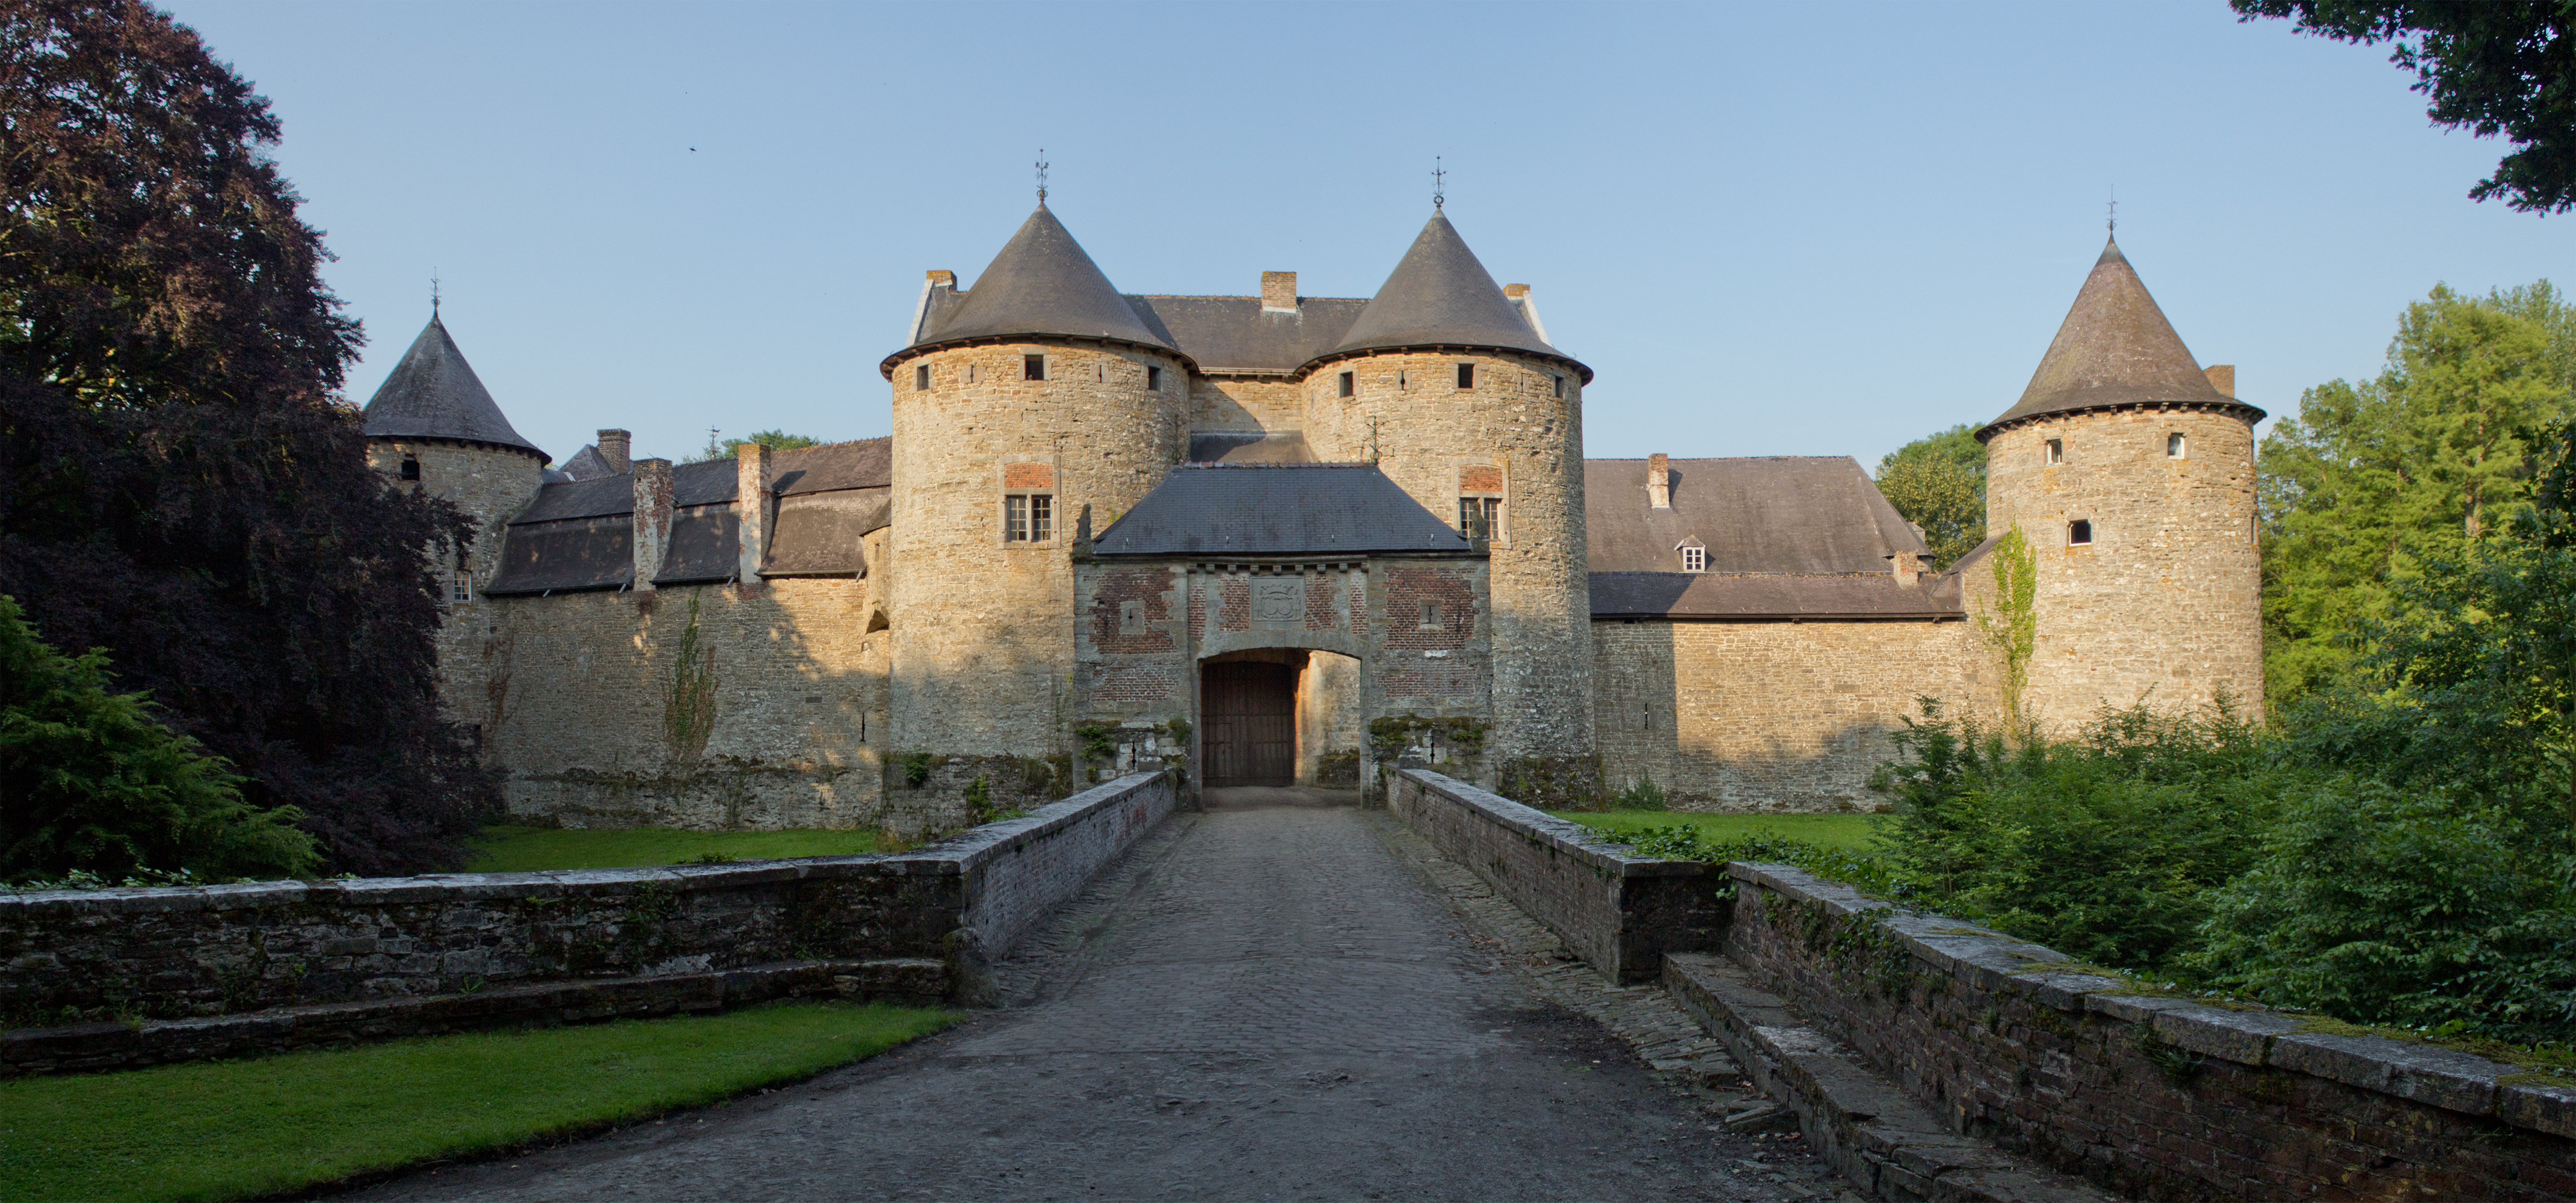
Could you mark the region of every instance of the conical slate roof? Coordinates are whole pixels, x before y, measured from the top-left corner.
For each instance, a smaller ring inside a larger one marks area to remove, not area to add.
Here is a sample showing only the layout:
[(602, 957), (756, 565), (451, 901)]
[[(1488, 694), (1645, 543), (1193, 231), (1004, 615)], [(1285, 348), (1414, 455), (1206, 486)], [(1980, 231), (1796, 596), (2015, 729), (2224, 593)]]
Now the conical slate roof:
[(474, 442), (523, 450), (545, 461), (551, 457), (523, 439), (512, 427), (435, 314), (363, 410), (364, 433), (372, 437), (434, 438)]
[(2176, 402), (2242, 406), (2212, 386), (2114, 241), (2107, 244), (2018, 403), (1988, 427), (2040, 415), (2139, 403)]
[(1574, 362), (1541, 339), (1470, 250), (1443, 213), (1436, 210), (1416, 240), (1340, 343), (1317, 362), (1365, 351), (1427, 346), (1469, 346), (1521, 351)]
[(1173, 351), (1169, 343), (1151, 331), (1057, 218), (1042, 203), (976, 280), (947, 319), (924, 331), (914, 347), (986, 337), (1049, 335), (1112, 339)]

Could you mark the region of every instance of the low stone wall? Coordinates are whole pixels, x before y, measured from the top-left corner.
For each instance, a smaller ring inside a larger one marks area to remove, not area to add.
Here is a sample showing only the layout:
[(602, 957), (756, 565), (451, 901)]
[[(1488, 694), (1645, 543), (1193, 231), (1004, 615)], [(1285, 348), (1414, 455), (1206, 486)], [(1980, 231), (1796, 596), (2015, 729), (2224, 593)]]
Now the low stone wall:
[(1444, 856), (1473, 870), (1503, 896), (1558, 934), (1578, 955), (1610, 979), (1625, 984), (1656, 979), (1665, 953), (1714, 949), (1727, 923), (1720, 866), (1633, 856), (1590, 839), (1581, 827), (1435, 772), (1408, 768), (1391, 775), (1387, 797), (1390, 811), (1433, 844)]
[(1175, 788), (1167, 774), (1138, 774), (910, 853), (603, 871), (459, 875), (0, 895), (0, 1023), (0, 1073), (104, 1068), (422, 1031), (701, 1010), (790, 993), (975, 1002), (983, 998), (983, 965), (1172, 809)]
[(2332, 1033), (2306, 1017), (2145, 993), (2116, 980), (2063, 967), (2064, 955), (1941, 916), (1899, 915), (1855, 891), (1779, 865), (1726, 865), (1738, 886), (1724, 952), (1754, 980), (1889, 1077), (1954, 1131), (1981, 1137), (2129, 1195), (2149, 1199), (2563, 1199), (2576, 1196), (2576, 1084), (2555, 1084), (2485, 1059), (2424, 1044)]

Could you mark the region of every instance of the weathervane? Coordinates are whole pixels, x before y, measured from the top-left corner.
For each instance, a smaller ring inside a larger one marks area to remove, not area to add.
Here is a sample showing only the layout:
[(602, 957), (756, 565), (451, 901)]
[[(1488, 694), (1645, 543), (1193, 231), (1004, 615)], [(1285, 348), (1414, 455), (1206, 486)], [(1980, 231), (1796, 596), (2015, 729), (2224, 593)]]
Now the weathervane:
[(2116, 185), (2112, 185), (2108, 209), (2107, 229), (2114, 237), (2116, 233)]
[(1445, 171), (1441, 165), (1441, 156), (1435, 156), (1435, 169), (1433, 173), (1435, 180), (1435, 192), (1434, 196), (1435, 210), (1441, 209), (1445, 203)]
[(441, 299), (440, 280), (436, 268), (434, 268), (432, 282), (433, 317), (438, 314)]
[(1037, 182), (1037, 198), (1042, 208), (1046, 200), (1047, 194), (1047, 175), (1050, 164), (1045, 160), (1043, 148), (1039, 150), (1040, 159), (1035, 163)]

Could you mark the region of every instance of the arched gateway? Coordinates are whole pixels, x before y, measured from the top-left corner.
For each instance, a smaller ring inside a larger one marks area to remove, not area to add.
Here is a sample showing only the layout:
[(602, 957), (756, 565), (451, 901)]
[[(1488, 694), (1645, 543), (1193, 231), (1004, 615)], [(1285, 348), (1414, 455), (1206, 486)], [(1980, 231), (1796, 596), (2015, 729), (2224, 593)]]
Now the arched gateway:
[[(1487, 722), (1491, 713), (1491, 643), (1487, 548), (1443, 522), (1371, 464), (1184, 464), (1135, 507), (1075, 551), (1078, 582), (1077, 685), (1095, 715), (1118, 714), (1130, 743), (1155, 742), (1186, 730), (1186, 753), (1207, 785), (1361, 784), (1373, 775), (1367, 740), (1371, 720), (1395, 716)], [(1173, 701), (1188, 698), (1184, 728), (1169, 723)]]

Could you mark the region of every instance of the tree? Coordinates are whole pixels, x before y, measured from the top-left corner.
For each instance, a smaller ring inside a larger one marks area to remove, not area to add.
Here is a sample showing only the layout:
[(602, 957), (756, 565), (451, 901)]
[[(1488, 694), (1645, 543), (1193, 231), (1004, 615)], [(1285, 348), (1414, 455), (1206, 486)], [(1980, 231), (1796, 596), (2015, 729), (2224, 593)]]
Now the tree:
[(245, 805), (226, 766), (156, 720), (143, 694), (110, 692), (106, 653), (96, 649), (78, 658), (67, 657), (41, 640), (13, 598), (0, 594), (0, 779), (9, 782), (6, 807), (0, 807), (0, 880), (58, 879), (79, 870), (117, 881), (140, 870), (188, 871), (207, 878), (309, 874), (319, 862), (312, 836), (292, 826), (297, 814), (290, 806), (261, 810)]
[(297, 217), (298, 198), (262, 150), (280, 135), (269, 108), (187, 29), (135, 0), (23, 0), (0, 9), (0, 511), (0, 586), (63, 646), (109, 648), (123, 685), (149, 690), (169, 722), (233, 765), (254, 811), (294, 807), (334, 868), (379, 873), (458, 863), (464, 836), (499, 799), (465, 732), (438, 713), (433, 638), (440, 612), (427, 549), (471, 538), (471, 526), (449, 505), (398, 491), (366, 467), (357, 414), (336, 395), (362, 334), (320, 282), (321, 236)]
[(708, 446), (689, 462), (704, 462), (734, 458), (742, 445), (751, 444), (766, 446), (774, 450), (790, 450), (824, 445), (824, 440), (773, 429), (757, 432), (744, 438), (718, 439), (712, 432)]
[(2401, 619), (2397, 585), (2418, 576), (2431, 558), (2459, 559), (2505, 529), (2533, 495), (2550, 429), (2568, 417), (2571, 399), (2566, 333), (2576, 322), (2567, 303), (2546, 283), (2470, 299), (2438, 285), (2426, 300), (2409, 304), (2380, 377), (2357, 384), (2338, 380), (2305, 391), (2298, 416), (2283, 419), (2265, 439), (2260, 452), (2267, 683), (2272, 697), (2286, 701), (2340, 676), (2368, 646), (2369, 633)]
[(2301, 33), (2365, 45), (2395, 42), (2390, 62), (2417, 75), (2413, 90), (2431, 97), (2427, 115), (2439, 125), (2468, 128), (2479, 138), (2503, 134), (2520, 149), (2502, 158), (2495, 173), (2470, 190), (2473, 201), (2502, 197), (2517, 211), (2561, 213), (2576, 205), (2576, 35), (2576, 6), (2561, 0), (2231, 0), (2240, 20), (2290, 18)]
[(1962, 424), (1908, 444), (1882, 458), (1875, 477), (1882, 492), (1901, 515), (1923, 529), (1933, 568), (1945, 568), (1985, 540), (1985, 446), (1974, 438), (1975, 426)]

